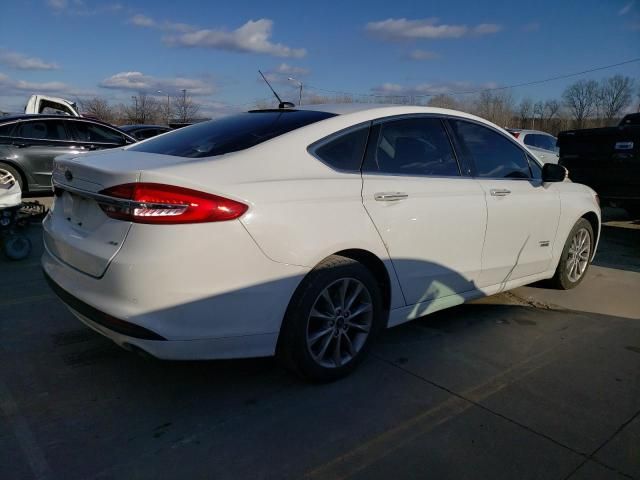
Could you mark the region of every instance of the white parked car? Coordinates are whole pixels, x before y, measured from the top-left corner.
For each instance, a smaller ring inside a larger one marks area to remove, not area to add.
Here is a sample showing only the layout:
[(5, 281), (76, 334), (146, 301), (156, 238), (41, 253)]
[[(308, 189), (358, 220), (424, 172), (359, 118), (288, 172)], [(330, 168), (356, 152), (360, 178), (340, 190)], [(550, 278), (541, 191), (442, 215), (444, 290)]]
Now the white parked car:
[(535, 130), (513, 129), (507, 129), (517, 140), (520, 143), (524, 145), (543, 163), (558, 163), (559, 157), (559, 149), (557, 145), (557, 138), (545, 132)]
[(198, 124), (120, 149), (59, 158), (54, 171), (55, 203), (44, 223), (44, 271), (53, 289), (79, 319), (123, 347), (166, 359), (210, 359), (278, 355), (305, 377), (326, 380), (347, 374), (362, 359), (375, 332), (466, 301), (547, 278), (564, 290), (581, 282), (595, 251), (600, 229), (600, 210), (593, 190), (567, 181), (564, 167), (541, 164), (506, 131), (482, 119), (457, 111), (411, 106), (327, 105), (287, 110), (253, 111)]

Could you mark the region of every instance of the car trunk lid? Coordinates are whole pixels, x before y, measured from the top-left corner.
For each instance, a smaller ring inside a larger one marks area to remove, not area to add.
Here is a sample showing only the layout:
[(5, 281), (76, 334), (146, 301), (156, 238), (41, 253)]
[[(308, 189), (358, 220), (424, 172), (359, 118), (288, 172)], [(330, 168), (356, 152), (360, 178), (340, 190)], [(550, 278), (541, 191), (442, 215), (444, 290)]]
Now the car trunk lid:
[(45, 246), (52, 255), (77, 270), (93, 277), (99, 278), (103, 276), (109, 264), (123, 244), (131, 226), (130, 222), (109, 218), (100, 207), (100, 191), (112, 186), (127, 183), (138, 182), (142, 169), (160, 166), (165, 163), (176, 163), (176, 158), (121, 150), (111, 150), (84, 156), (63, 156), (56, 159), (53, 175), (55, 198), (52, 210), (44, 221), (44, 238)]

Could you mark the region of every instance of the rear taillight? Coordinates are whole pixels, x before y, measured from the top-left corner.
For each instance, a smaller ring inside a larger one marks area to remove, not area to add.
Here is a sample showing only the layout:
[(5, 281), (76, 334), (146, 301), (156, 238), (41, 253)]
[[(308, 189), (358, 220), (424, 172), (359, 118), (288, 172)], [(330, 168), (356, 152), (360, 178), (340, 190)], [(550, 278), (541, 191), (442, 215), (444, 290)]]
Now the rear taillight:
[(230, 220), (238, 218), (244, 214), (249, 207), (243, 203), (215, 195), (191, 189), (176, 186), (153, 183), (130, 183), (111, 187), (100, 192), (104, 197), (99, 203), (103, 211), (111, 218), (139, 223), (152, 224), (176, 224), (214, 222)]

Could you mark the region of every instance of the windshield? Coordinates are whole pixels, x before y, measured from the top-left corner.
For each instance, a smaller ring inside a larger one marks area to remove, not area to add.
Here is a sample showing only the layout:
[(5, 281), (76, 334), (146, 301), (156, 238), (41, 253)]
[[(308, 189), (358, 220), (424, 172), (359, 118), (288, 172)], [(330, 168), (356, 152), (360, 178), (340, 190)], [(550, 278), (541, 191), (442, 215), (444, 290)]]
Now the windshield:
[(193, 158), (197, 158), (220, 155), (249, 148), (270, 139), (304, 126), (336, 115), (335, 114), (315, 111), (274, 110), (243, 113), (197, 124), (151, 140), (130, 148), (130, 150), (144, 152)]

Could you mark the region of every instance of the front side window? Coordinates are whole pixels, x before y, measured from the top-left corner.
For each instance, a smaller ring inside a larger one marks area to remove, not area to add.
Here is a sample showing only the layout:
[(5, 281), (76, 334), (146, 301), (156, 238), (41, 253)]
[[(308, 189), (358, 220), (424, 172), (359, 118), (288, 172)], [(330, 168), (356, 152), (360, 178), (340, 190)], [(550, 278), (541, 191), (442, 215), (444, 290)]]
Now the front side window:
[(107, 143), (123, 145), (124, 143), (124, 138), (122, 134), (116, 131), (104, 126), (87, 122), (73, 122), (75, 140), (86, 142)]
[(197, 124), (177, 130), (168, 135), (160, 136), (130, 148), (130, 150), (143, 152), (194, 158), (215, 156), (246, 149), (294, 130), (336, 115), (328, 112), (297, 110), (264, 110), (244, 113), (225, 117)]
[(364, 171), (371, 173), (385, 173), (399, 175), (460, 176), (460, 170), (450, 142), (441, 120), (437, 118), (411, 118), (385, 122), (377, 125), (373, 129), (369, 148), (368, 148)]
[(39, 140), (68, 140), (63, 121), (57, 120), (41, 120), (39, 121), (29, 121), (19, 124), (16, 135), (18, 137)]
[(458, 137), (474, 163), (477, 177), (525, 179), (531, 176), (527, 159), (523, 151), (513, 142), (501, 134), (482, 125), (461, 120), (453, 120), (451, 123)]
[(336, 138), (332, 138), (326, 142), (322, 141), (317, 147), (311, 147), (312, 152), (323, 161), (332, 167), (338, 170), (349, 171), (359, 171), (365, 150), (370, 127), (366, 126), (343, 134), (339, 134)]

